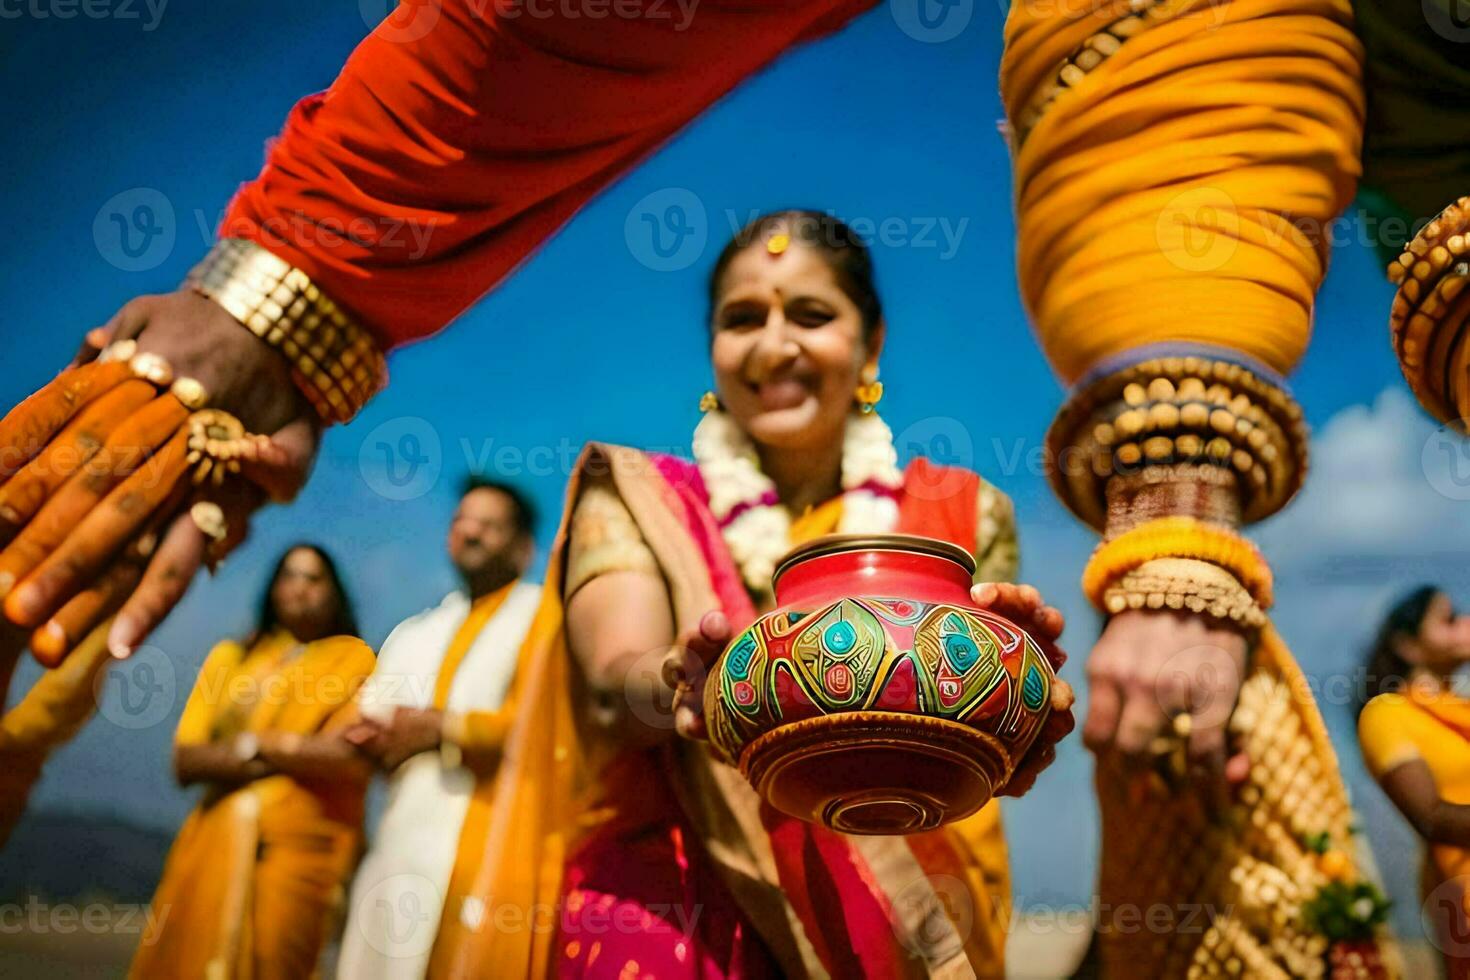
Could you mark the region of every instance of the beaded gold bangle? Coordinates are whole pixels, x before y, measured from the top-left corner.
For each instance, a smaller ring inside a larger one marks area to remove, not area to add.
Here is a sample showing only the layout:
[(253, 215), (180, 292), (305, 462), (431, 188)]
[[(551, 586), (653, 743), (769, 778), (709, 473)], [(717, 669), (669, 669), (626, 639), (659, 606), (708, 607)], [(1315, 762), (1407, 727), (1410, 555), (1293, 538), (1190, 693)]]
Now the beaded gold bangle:
[(1389, 318), (1394, 348), (1406, 380), (1425, 409), (1442, 421), (1452, 421), (1463, 432), (1470, 417), (1470, 345), (1465, 342), (1466, 327), (1470, 325), (1470, 293), (1464, 289), (1470, 281), (1470, 196), (1455, 201), (1419, 232), (1388, 270), (1389, 279), (1399, 285)]
[(291, 364), (296, 384), (326, 424), (350, 421), (387, 382), (386, 360), (372, 337), (302, 272), (259, 245), (245, 239), (221, 239), (191, 272), (185, 283), (226, 310), (254, 334), (278, 350)]
[(1193, 612), (1254, 629), (1264, 625), (1267, 617), (1242, 584), (1226, 570), (1214, 564), (1196, 559), (1162, 558), (1147, 561), (1118, 578), (1103, 590), (1103, 610), (1113, 615), (1129, 609), (1173, 610)]
[(1217, 566), (1232, 576), (1262, 610), (1272, 605), (1272, 576), (1268, 565), (1252, 543), (1230, 530), (1188, 517), (1175, 516), (1152, 520), (1099, 544), (1083, 572), (1082, 591), (1097, 608), (1106, 609), (1106, 591), (1126, 575), (1157, 559), (1170, 558), (1192, 559)]
[(1083, 520), (1101, 529), (1107, 516), (1108, 488), (1114, 479), (1152, 467), (1178, 466), (1215, 468), (1234, 474), (1240, 520), (1254, 521), (1275, 512), (1297, 491), (1305, 471), (1307, 435), (1300, 408), (1281, 387), (1238, 364), (1199, 356), (1154, 358), (1106, 375), (1080, 388), (1061, 409), (1048, 434), (1050, 478), (1061, 500)]

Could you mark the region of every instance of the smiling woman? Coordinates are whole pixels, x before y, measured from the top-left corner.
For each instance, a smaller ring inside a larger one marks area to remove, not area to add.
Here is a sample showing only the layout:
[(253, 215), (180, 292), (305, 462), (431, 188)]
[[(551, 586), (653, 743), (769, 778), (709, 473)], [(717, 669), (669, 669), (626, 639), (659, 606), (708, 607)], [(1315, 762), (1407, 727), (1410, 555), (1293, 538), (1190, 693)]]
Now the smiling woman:
[[(874, 410), (883, 392), (875, 380), (885, 327), (867, 248), (842, 222), (814, 211), (785, 211), (752, 221), (724, 251), (710, 276), (710, 363), (716, 390), (693, 437), (693, 461), (598, 444), (589, 445), (573, 478), (566, 521), (548, 575), (539, 632), (523, 650), (516, 683), (521, 694), (494, 798), (491, 838), (480, 868), (457, 869), (446, 907), (557, 908), (560, 922), (541, 936), (452, 923), (435, 948), (433, 975), (472, 975), (485, 966), (536, 975), (553, 956), (560, 976), (595, 975), (595, 962), (632, 963), (658, 977), (1000, 974), (1010, 881), (996, 803), (941, 829), (892, 837), (850, 837), (766, 807), (737, 772), (706, 750), (702, 698), (706, 669), (733, 634), (772, 606), (772, 565), (791, 546), (831, 532), (922, 534), (964, 548), (986, 580), (1009, 580), (1017, 562), (1010, 500), (972, 473), (917, 460), (901, 471), (888, 428)], [(992, 584), (975, 589), (974, 602), (1026, 626), (1057, 665), (1061, 616), (1031, 588)], [(1051, 690), (1051, 718), (1005, 788), (1010, 796), (1026, 792), (1071, 726), (1071, 689), (1060, 679)], [(643, 923), (638, 929), (607, 932), (608, 917)], [(938, 896), (935, 882), (951, 883), (964, 894)]]

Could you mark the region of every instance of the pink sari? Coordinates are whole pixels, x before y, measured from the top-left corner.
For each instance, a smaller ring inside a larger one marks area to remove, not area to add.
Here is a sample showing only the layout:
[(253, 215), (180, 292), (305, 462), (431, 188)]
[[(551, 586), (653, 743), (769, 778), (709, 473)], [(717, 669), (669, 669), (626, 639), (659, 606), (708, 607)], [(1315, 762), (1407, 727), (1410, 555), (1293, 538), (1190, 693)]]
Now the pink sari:
[[(964, 861), (963, 847), (954, 847), (946, 830), (904, 838), (853, 838), (784, 815), (753, 797), (723, 803), (747, 811), (745, 830), (765, 838), (785, 908), (766, 911), (764, 933), (729, 886), (713, 853), (722, 840), (707, 831), (711, 796), (738, 795), (738, 775), (710, 759), (702, 748), (671, 742), (654, 748), (627, 751), (610, 763), (601, 784), (609, 789), (603, 806), (611, 815), (570, 852), (565, 869), (555, 972), (562, 977), (756, 978), (818, 973), (889, 978), (946, 975), (1002, 975), (1001, 957), (993, 935), (983, 963), (975, 963), (974, 949), (939, 952), (914, 948), (910, 909), (895, 907), (934, 896), (889, 870), (905, 863), (926, 871)], [(758, 614), (715, 524), (698, 471), (692, 464), (669, 456), (650, 456), (658, 505), (672, 517), (695, 551), (714, 597), (738, 631)], [(970, 550), (975, 543), (977, 477), (917, 461), (905, 479), (952, 488), (943, 496), (905, 493), (900, 499), (900, 529), (948, 539)], [(696, 766), (724, 770), (724, 787), (699, 786), (690, 773), (692, 752), (704, 757)], [(618, 481), (626, 500), (632, 480)], [(981, 932), (993, 923), (970, 923)]]

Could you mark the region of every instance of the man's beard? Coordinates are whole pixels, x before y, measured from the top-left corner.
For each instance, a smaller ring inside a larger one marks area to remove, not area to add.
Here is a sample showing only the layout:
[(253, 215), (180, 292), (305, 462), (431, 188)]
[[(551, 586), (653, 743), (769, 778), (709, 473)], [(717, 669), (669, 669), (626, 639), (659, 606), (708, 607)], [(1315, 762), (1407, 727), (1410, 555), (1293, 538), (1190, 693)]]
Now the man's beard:
[(519, 576), (520, 570), (510, 555), (504, 552), (490, 553), (484, 560), (473, 567), (469, 567), (456, 563), (458, 571), (474, 597), (478, 597), (491, 593), (508, 584)]

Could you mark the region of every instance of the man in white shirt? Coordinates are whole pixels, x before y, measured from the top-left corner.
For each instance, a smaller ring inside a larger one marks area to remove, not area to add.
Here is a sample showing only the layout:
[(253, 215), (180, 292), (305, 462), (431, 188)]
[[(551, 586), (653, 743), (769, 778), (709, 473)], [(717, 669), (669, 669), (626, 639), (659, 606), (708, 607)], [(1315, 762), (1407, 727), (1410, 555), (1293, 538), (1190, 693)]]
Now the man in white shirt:
[(520, 581), (534, 554), (534, 519), (530, 503), (513, 486), (472, 478), (465, 487), (448, 534), (448, 551), (465, 584), (436, 606), (401, 623), (384, 642), (374, 674), (359, 693), (360, 722), (348, 729), (345, 736), (390, 774), (388, 803), (371, 846), (355, 877), (337, 974), (343, 977), (418, 980), (426, 971), (455, 860), (465, 816), (478, 777), (493, 773), (499, 746), (485, 732), (504, 729), (496, 715), (513, 680), (518, 651), (538, 607), (540, 587)]

